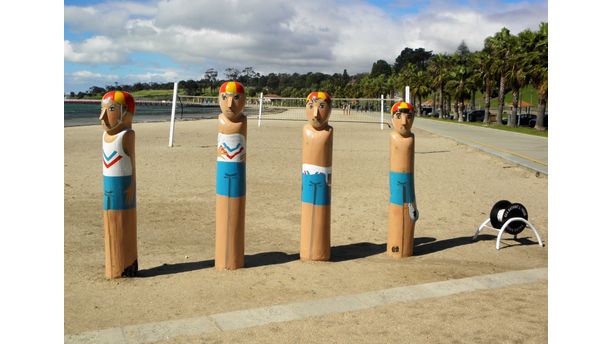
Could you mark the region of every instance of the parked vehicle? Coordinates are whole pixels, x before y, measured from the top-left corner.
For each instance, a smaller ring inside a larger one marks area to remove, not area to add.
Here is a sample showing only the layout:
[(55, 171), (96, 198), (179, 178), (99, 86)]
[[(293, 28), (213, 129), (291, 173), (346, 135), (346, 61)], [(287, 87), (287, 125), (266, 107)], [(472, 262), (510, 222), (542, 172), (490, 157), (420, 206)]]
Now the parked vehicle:
[(533, 119), (535, 125), (535, 120), (537, 116), (532, 114), (521, 114), (517, 116), (517, 125), (520, 126), (530, 126), (530, 123)]
[[(537, 120), (537, 116), (535, 115), (534, 114), (532, 119), (530, 119), (528, 126), (534, 128)], [(547, 128), (548, 128), (548, 115), (544, 115), (543, 124), (544, 127)]]
[(464, 121), (473, 122), (481, 122), (484, 120), (485, 112), (484, 110), (473, 110), (463, 115), (463, 119)]
[[(535, 126), (537, 119), (537, 115), (533, 114), (519, 114), (521, 115), (517, 115), (517, 124), (518, 126), (531, 127), (531, 128), (535, 127)], [(548, 129), (548, 115), (544, 115), (544, 127)], [(502, 119), (502, 124), (506, 125), (507, 123), (507, 119)]]
[(421, 110), (421, 114), (426, 116), (430, 116), (432, 112), (432, 108), (430, 107), (422, 107)]

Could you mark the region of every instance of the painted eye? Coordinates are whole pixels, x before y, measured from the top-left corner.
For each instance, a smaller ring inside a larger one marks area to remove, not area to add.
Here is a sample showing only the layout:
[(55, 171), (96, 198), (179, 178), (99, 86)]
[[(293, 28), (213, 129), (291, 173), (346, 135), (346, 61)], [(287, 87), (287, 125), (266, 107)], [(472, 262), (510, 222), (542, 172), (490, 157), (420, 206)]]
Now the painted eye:
[(313, 104), (309, 104), (309, 108), (312, 109), (313, 108)]
[(322, 109), (326, 108), (325, 107), (325, 104), (323, 103), (321, 103), (319, 107)]
[(238, 94), (234, 96), (235, 101), (236, 100), (239, 100), (240, 98), (240, 94)]
[(114, 106), (110, 106), (109, 109), (109, 111), (114, 111), (115, 110)]
[(226, 100), (226, 95), (224, 94), (222, 94), (222, 100)]

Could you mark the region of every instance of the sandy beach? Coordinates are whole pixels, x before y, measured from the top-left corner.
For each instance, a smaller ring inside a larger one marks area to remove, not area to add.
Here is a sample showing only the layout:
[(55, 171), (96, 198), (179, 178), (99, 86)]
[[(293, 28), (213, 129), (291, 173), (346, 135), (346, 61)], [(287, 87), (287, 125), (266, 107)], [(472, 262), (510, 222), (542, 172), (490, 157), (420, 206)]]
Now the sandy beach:
[[(478, 150), (416, 129), (415, 186), (420, 217), (415, 229), (415, 256), (397, 261), (385, 255), (387, 233), (389, 128), (381, 131), (377, 124), (333, 123), (334, 133), (331, 232), (332, 262), (308, 263), (299, 261), (301, 157), (301, 128), (305, 122), (264, 121), (259, 129), (255, 118), (249, 120), (247, 143), (246, 268), (221, 272), (214, 270), (216, 119), (176, 122), (174, 148), (168, 148), (169, 122), (134, 124), (136, 148), (139, 278), (112, 280), (104, 279), (104, 245), (102, 223), (102, 180), (100, 158), (102, 129), (98, 126), (65, 127), (64, 132), (64, 330), (66, 335), (116, 327), (179, 319), (252, 308), (502, 272), (548, 267), (548, 178)], [(168, 339), (173, 343), (228, 342), (411, 342), (420, 343), (443, 342), (487, 343), (492, 342), (547, 342), (547, 282), (496, 289), (318, 317), (235, 331)], [(524, 204), (529, 212), (529, 219), (537, 228), (546, 246), (540, 248), (533, 233), (526, 229), (516, 242), (507, 234), (500, 250), (495, 249), (495, 231), (484, 231), (475, 243), (470, 239), (496, 201), (503, 199)]]

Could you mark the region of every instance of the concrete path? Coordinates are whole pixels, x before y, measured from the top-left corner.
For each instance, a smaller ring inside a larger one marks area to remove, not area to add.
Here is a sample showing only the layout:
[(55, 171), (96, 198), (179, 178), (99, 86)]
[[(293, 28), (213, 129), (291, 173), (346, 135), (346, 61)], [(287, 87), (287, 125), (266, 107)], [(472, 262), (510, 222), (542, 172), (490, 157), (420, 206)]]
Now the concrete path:
[(224, 332), (288, 321), (304, 319), (312, 317), (354, 311), (403, 302), (408, 302), (482, 290), (502, 288), (515, 285), (538, 282), (547, 279), (547, 267), (527, 270), (515, 271), (470, 277), (466, 278), (386, 289), (363, 293), (299, 302), (221, 313), (192, 318), (118, 327), (65, 336), (65, 343), (115, 343), (119, 344), (142, 343), (150, 343), (182, 336), (194, 336), (216, 332)]
[(417, 117), (414, 123), (415, 128), (422, 129), (437, 135), (446, 137), (505, 159), (541, 173), (548, 174), (548, 138), (506, 131), (460, 124), (456, 123), (450, 123), (424, 118)]

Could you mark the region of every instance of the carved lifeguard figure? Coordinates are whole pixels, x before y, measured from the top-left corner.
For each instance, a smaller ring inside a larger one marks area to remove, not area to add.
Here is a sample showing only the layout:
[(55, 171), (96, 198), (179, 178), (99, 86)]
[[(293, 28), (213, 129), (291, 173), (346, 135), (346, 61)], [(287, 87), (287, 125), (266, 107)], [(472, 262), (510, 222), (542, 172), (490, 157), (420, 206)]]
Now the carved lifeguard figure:
[(244, 263), (245, 210), (246, 194), (246, 151), (247, 119), (242, 113), (246, 100), (244, 88), (241, 83), (232, 81), (221, 84), (219, 96), (219, 104), (222, 112), (218, 118), (217, 170), (216, 179), (216, 229), (215, 252), (215, 266), (217, 270), (228, 269), (237, 269), (243, 267)]
[(393, 257), (405, 257), (412, 256), (415, 224), (419, 216), (416, 203), (414, 184), (414, 156), (415, 148), (414, 135), (411, 131), (414, 119), (414, 109), (411, 104), (404, 102), (395, 103), (391, 110), (393, 129), (390, 138), (390, 171), (389, 175), (390, 189), (389, 220), (388, 229), (387, 254)]
[(301, 221), (300, 260), (329, 260), (331, 251), (330, 246), (330, 220), (332, 159), (333, 137), (333, 128), (327, 124), (331, 113), (331, 97), (325, 92), (311, 92), (307, 98), (306, 111), (308, 122), (302, 129), (302, 198)]
[(102, 163), (104, 192), (103, 207), (105, 251), (105, 274), (107, 278), (116, 278), (125, 276), (132, 277), (136, 275), (138, 269), (137, 254), (136, 185), (135, 156), (135, 132), (131, 129), (135, 108), (135, 103), (133, 98), (129, 93), (121, 91), (111, 91), (103, 95), (101, 113), (99, 119), (104, 130), (102, 141)]

